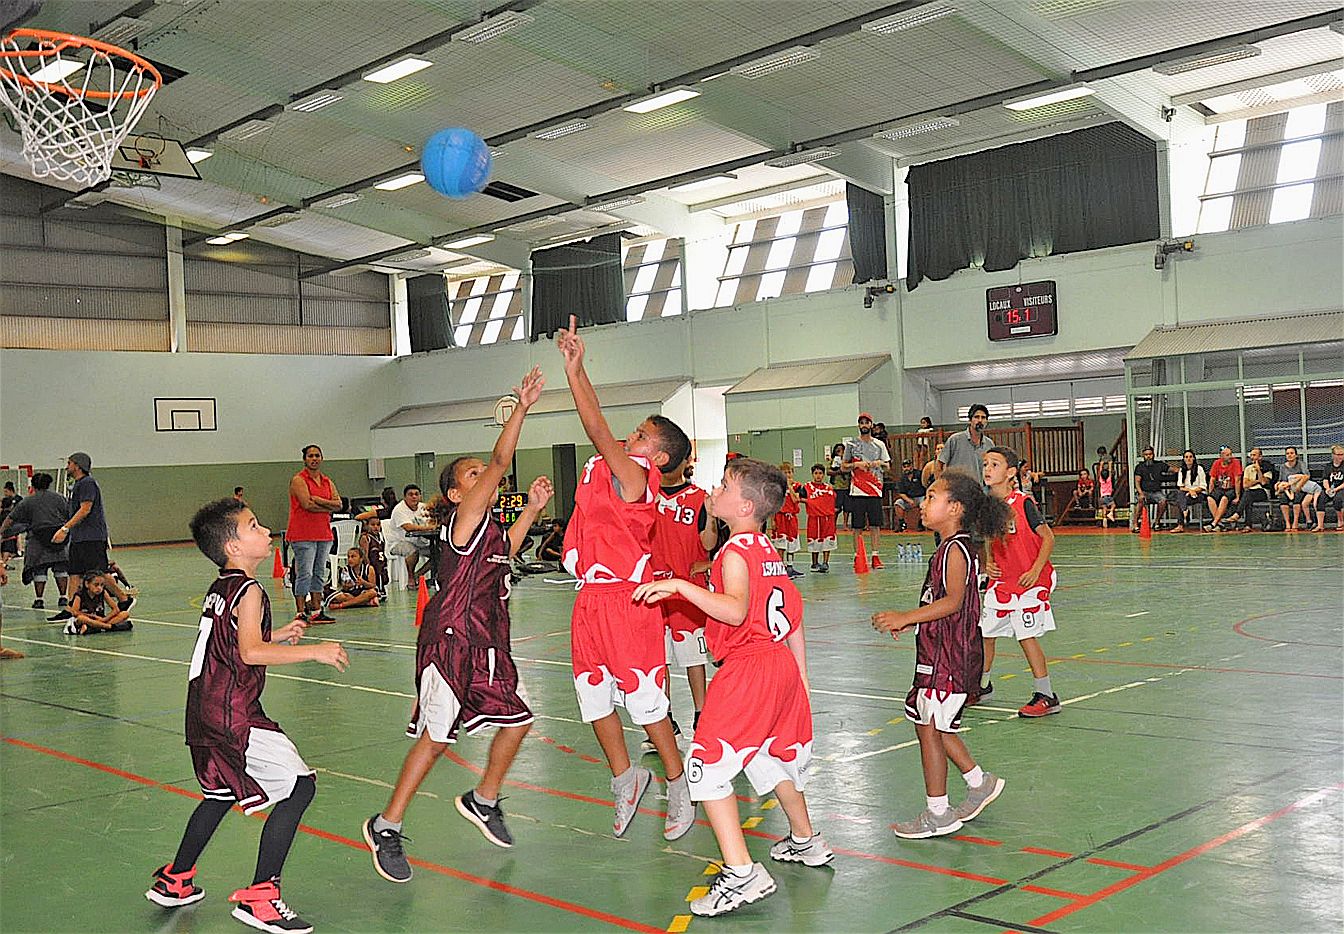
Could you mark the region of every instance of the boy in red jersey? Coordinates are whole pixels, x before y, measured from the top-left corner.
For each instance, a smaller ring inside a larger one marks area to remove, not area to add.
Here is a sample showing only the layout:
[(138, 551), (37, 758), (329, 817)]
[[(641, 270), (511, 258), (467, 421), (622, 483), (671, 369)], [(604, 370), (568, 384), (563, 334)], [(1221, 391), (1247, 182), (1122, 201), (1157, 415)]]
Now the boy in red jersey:
[(653, 776), (648, 769), (632, 766), (616, 706), (623, 706), (633, 723), (644, 728), (664, 765), (669, 789), (664, 837), (678, 840), (693, 826), (695, 811), (669, 715), (669, 702), (663, 688), (667, 677), (663, 616), (659, 608), (630, 603), (633, 588), (652, 579), (652, 539), (661, 469), (687, 459), (691, 441), (676, 424), (660, 415), (649, 416), (622, 442), (612, 435), (584, 366), (584, 342), (577, 334), (577, 319), (571, 316), (569, 329), (558, 332), (556, 345), (563, 355), (567, 379), (584, 429), (598, 453), (585, 464), (575, 494), (574, 511), (565, 532), (563, 565), (580, 581), (572, 615), (571, 644), (572, 667), (582, 720), (591, 723), (612, 774), (615, 836), (624, 835)]
[[(653, 561), (655, 577), (692, 580), (698, 573), (702, 576), (709, 563), (708, 547), (714, 544), (716, 537), (709, 525), (705, 508), (706, 492), (689, 481), (687, 473), (692, 463), (688, 455), (680, 464), (662, 473), (657, 501), (657, 516), (653, 531)], [(694, 707), (693, 729), (704, 705), (707, 682), (706, 673), (707, 655), (704, 633), (705, 615), (691, 604), (665, 604), (661, 608), (665, 625), (666, 657), (685, 669)], [(645, 753), (657, 751), (650, 740), (643, 744)], [(680, 728), (673, 717), (672, 722), (674, 734), (680, 735)]]
[(775, 548), (762, 533), (765, 523), (785, 499), (786, 479), (776, 467), (744, 457), (729, 463), (708, 504), (712, 515), (727, 523), (731, 536), (714, 559), (709, 590), (680, 579), (654, 581), (636, 588), (633, 598), (647, 604), (675, 595), (708, 614), (706, 633), (711, 653), (723, 663), (710, 685), (706, 705), (690, 749), (687, 766), (692, 798), (703, 802), (725, 861), (706, 895), (690, 903), (693, 913), (704, 916), (723, 914), (771, 895), (777, 887), (766, 868), (752, 861), (741, 826), (732, 781), (743, 770), (759, 796), (774, 791), (788, 818), (791, 834), (770, 848), (772, 859), (822, 867), (833, 859), (833, 853), (811, 823), (803, 793), (813, 737), (802, 623), (802, 600)]
[(306, 934), (314, 929), (287, 907), (280, 895), (280, 874), (303, 813), (315, 794), (314, 774), (276, 723), (267, 717), (260, 704), (267, 666), (317, 660), (344, 672), (349, 659), (339, 642), (298, 645), (307, 625), (301, 617), (272, 632), (269, 597), (254, 576), (257, 566), (271, 554), (271, 535), (246, 505), (230, 497), (201, 507), (190, 523), (193, 537), (200, 550), (220, 567), (220, 574), (204, 598), (199, 635), (190, 661), (186, 714), (186, 739), (204, 798), (191, 816), (174, 860), (153, 873), (154, 883), (145, 894), (150, 901), (170, 909), (202, 900), (206, 892), (195, 884), (196, 862), (221, 820), (236, 803), (248, 814), (276, 805), (263, 828), (253, 885), (230, 894), (234, 917), (252, 927), (275, 934)]
[(807, 516), (807, 544), (812, 557), (811, 570), (824, 573), (829, 572), (829, 555), (836, 546), (836, 491), (826, 479), (826, 468), (820, 463), (811, 466), (812, 479), (804, 488)]
[(786, 480), (785, 498), (772, 521), (773, 528), (772, 543), (785, 561), (786, 572), (791, 579), (804, 576), (802, 572), (793, 567), (793, 557), (800, 549), (799, 525), (801, 485), (794, 483), (792, 463), (784, 462), (778, 465)]
[(1015, 636), (1030, 666), (1034, 681), (1034, 692), (1029, 702), (1018, 711), (1020, 717), (1037, 718), (1061, 712), (1061, 705), (1051, 686), (1046, 659), (1037, 637), (1056, 628), (1049, 600), (1057, 580), (1049, 559), (1054, 546), (1054, 535), (1031, 499), (1011, 486), (1019, 463), (1015, 450), (996, 446), (983, 454), (983, 479), (989, 492), (1008, 506), (1013, 514), (1007, 536), (992, 542), (985, 570), (990, 582), (984, 596), (980, 627), (984, 640), (983, 684), (977, 697), (986, 698), (994, 692), (990, 677), (997, 637)]
[(390, 882), (409, 883), (413, 873), (403, 849), (402, 818), (416, 791), (462, 729), (472, 734), (493, 726), (497, 728), (479, 785), (455, 799), (456, 809), (494, 845), (507, 848), (514, 844), (498, 800), (503, 779), (533, 721), (511, 655), (509, 604), (511, 560), (552, 494), (551, 482), (543, 476), (532, 482), (526, 507), (508, 530), (491, 512), (500, 494), (500, 481), (510, 468), (526, 413), (539, 398), (545, 381), (535, 366), (514, 391), (518, 404), (497, 439), (488, 464), (473, 456), (455, 458), (440, 474), (443, 505), (438, 516), (442, 547), (438, 572), (440, 588), (427, 604), (417, 638), (416, 667), (417, 700), (408, 734), (417, 740), (407, 755), (386, 809), (365, 821), (362, 831), (377, 873)]

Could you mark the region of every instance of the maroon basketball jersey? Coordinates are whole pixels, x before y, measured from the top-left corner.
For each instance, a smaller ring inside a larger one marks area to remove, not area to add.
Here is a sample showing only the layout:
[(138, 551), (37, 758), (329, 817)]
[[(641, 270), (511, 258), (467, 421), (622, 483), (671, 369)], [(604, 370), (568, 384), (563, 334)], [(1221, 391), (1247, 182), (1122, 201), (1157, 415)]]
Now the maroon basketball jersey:
[(660, 482), (660, 471), (643, 457), (633, 456), (633, 460), (647, 470), (647, 486), (636, 503), (626, 503), (615, 489), (615, 479), (609, 466), (601, 456), (593, 456), (586, 464), (577, 485), (574, 510), (565, 534), (563, 562), (566, 569), (586, 584), (644, 583), (652, 579), (651, 557), (653, 526), (657, 515), (656, 497)]
[(739, 626), (729, 626), (710, 617), (706, 625), (706, 639), (711, 653), (718, 661), (726, 661), (734, 652), (781, 642), (802, 625), (803, 611), (801, 596), (789, 578), (785, 565), (770, 540), (760, 533), (741, 533), (732, 537), (718, 553), (711, 569), (710, 591), (723, 593), (723, 563), (725, 555), (731, 552), (738, 554), (745, 560), (749, 571), (749, 601), (746, 619)]
[(510, 624), (508, 605), (511, 582), (510, 547), (505, 526), (488, 511), (461, 550), (451, 542), (451, 536), (456, 518), (456, 509), (453, 505), (444, 521), (441, 530), (442, 547), (438, 579), (440, 588), (427, 604), (418, 637), (418, 649), (453, 640), (462, 640), (475, 647), (508, 650), (510, 645)]
[(239, 652), (237, 606), (249, 588), (256, 587), (261, 596), (262, 606), (261, 630), (264, 641), (269, 641), (272, 627), (269, 596), (256, 580), (240, 569), (222, 569), (204, 598), (199, 634), (190, 662), (185, 723), (186, 743), (193, 746), (227, 746), (245, 750), (252, 727), (280, 731), (280, 727), (264, 713), (260, 701), (265, 682), (265, 667), (243, 663)]
[(706, 491), (689, 483), (675, 489), (660, 489), (656, 499), (657, 518), (653, 531), (653, 564), (656, 571), (678, 578), (689, 579), (691, 566), (709, 557), (700, 537), (700, 520), (706, 498)]
[(979, 627), (981, 596), (978, 586), (978, 560), (966, 532), (960, 532), (943, 541), (930, 560), (920, 602), (921, 606), (935, 602), (947, 594), (947, 557), (952, 548), (959, 549), (965, 557), (967, 570), (961, 607), (950, 615), (916, 627), (916, 667), (914, 687), (933, 689), (943, 693), (969, 693), (978, 688), (983, 666), (983, 646)]

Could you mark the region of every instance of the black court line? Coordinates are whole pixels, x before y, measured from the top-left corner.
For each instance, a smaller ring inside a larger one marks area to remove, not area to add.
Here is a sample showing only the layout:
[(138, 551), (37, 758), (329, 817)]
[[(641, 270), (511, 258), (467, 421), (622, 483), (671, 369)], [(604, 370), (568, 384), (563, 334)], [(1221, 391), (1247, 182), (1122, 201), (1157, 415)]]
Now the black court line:
[[(1301, 773), (1300, 764), (1290, 768), (1237, 785), (1224, 794), (1194, 805), (1093, 847), (1008, 883), (924, 916), (892, 930), (888, 934), (916, 930), (937, 919), (954, 915), (966, 908), (1029, 884), (1061, 868), (1087, 859), (1095, 855), (1221, 803), (1248, 790), (1285, 776)], [(1006, 925), (1010, 929), (1016, 925)]]
[[(4, 812), (2, 816), (24, 814), (82, 803), (106, 798), (117, 797), (155, 790), (144, 786), (136, 784), (118, 790), (55, 802), (46, 803)], [(194, 777), (163, 783), (188, 790), (195, 781)]]
[(1032, 926), (1025, 924), (1005, 921), (1001, 919), (955, 910), (949, 910), (946, 914), (950, 916), (994, 926), (1001, 930), (1011, 930), (1021, 932), (1033, 932), (1033, 934), (1055, 934), (1051, 929)]
[[(167, 733), (174, 736), (182, 736), (181, 730), (175, 729), (170, 729), (134, 719), (115, 715), (96, 710), (66, 705), (24, 696), (0, 692), (0, 698), (23, 701), (37, 705), (44, 706), (106, 719)], [(155, 715), (173, 712), (177, 712), (178, 707)]]

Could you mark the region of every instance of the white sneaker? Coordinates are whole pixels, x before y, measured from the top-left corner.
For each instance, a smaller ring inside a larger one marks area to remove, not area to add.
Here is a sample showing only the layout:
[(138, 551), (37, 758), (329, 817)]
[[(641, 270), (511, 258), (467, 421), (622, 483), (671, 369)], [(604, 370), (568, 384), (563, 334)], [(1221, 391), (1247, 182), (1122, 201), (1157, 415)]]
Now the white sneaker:
[(830, 863), (835, 855), (818, 832), (803, 844), (795, 843), (791, 835), (787, 835), (772, 846), (769, 852), (772, 859), (785, 862), (800, 862), (811, 867), (819, 867)]
[(668, 800), (664, 836), (669, 841), (678, 839), (686, 834), (694, 825), (696, 813), (696, 803), (690, 798), (687, 778), (684, 772), (677, 780), (668, 782)]
[(652, 771), (637, 766), (633, 781), (626, 787), (620, 787), (619, 779), (613, 778), (611, 784), (615, 807), (614, 835), (620, 837), (625, 833), (638, 810), (639, 802), (652, 780)]
[(962, 827), (963, 821), (951, 807), (941, 815), (935, 815), (927, 808), (912, 821), (897, 824), (892, 827), (896, 836), (908, 839), (920, 839), (954, 833)]
[(760, 863), (753, 863), (751, 872), (741, 879), (723, 867), (717, 874), (707, 894), (691, 902), (690, 907), (694, 914), (707, 917), (721, 915), (760, 900), (775, 892), (777, 883)]

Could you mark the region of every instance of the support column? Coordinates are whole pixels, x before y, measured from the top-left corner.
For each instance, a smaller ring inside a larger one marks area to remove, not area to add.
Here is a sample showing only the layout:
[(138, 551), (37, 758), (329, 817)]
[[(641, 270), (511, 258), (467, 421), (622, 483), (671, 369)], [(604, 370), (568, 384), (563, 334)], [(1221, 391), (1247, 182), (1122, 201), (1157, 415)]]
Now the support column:
[(411, 346), (406, 281), (403, 275), (398, 274), (389, 276), (389, 292), (390, 326), (392, 354), (395, 358), (411, 354)]
[(169, 350), (174, 353), (187, 351), (186, 326), (186, 303), (183, 246), (183, 235), (180, 218), (167, 218), (165, 225), (170, 342)]

